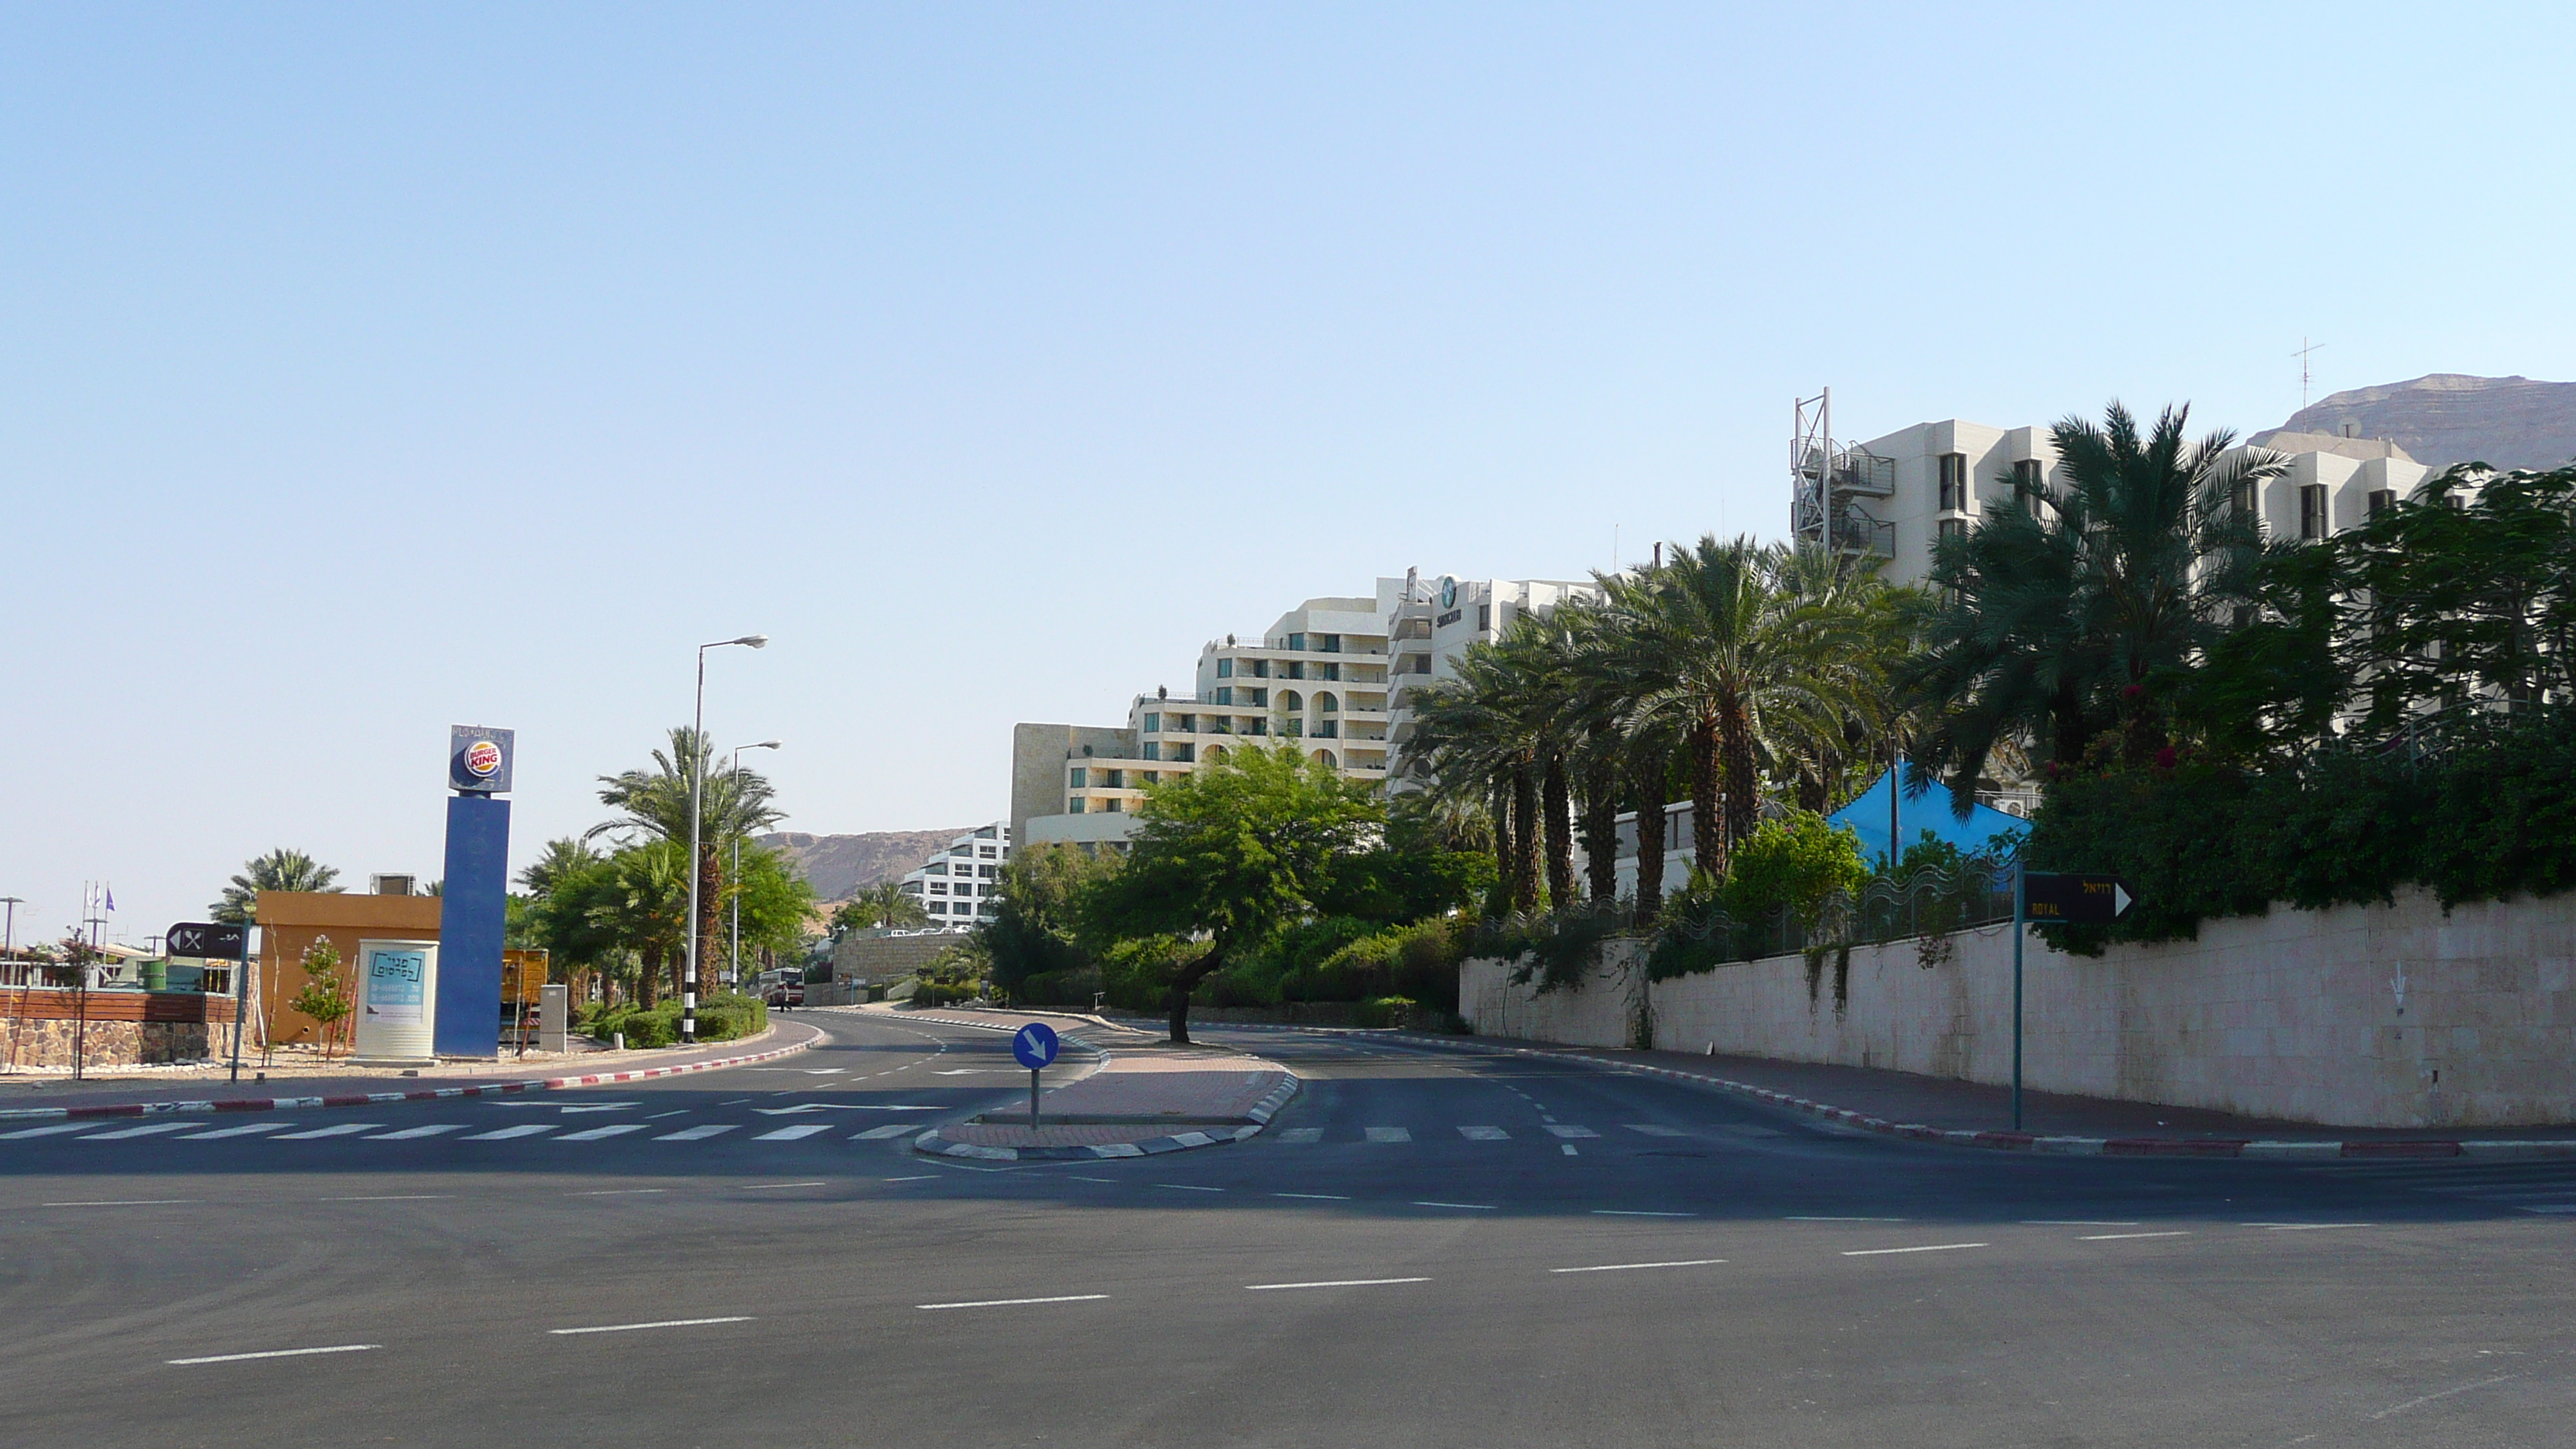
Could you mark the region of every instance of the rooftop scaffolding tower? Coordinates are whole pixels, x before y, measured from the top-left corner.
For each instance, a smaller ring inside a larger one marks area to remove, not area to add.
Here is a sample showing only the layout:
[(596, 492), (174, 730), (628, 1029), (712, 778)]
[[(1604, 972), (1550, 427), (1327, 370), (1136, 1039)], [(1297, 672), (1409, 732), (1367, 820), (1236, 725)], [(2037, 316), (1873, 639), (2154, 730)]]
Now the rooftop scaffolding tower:
[(1840, 552), (1893, 558), (1894, 525), (1873, 515), (1859, 500), (1892, 498), (1895, 487), (1895, 460), (1877, 456), (1856, 445), (1835, 446), (1831, 433), (1829, 387), (1814, 398), (1793, 401), (1792, 479), (1792, 531), (1795, 537)]

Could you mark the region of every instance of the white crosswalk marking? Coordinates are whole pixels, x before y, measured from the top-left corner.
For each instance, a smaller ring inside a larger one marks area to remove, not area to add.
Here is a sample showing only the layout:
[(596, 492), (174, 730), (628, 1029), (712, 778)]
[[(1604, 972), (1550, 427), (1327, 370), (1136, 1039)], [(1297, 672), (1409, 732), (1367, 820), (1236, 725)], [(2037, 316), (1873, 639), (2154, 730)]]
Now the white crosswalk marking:
[(1500, 1141), (1509, 1139), (1509, 1134), (1502, 1128), (1495, 1126), (1459, 1126), (1456, 1130), (1466, 1139), (1476, 1141)]
[(1310, 1127), (1302, 1127), (1281, 1130), (1276, 1136), (1281, 1143), (1297, 1144), (1310, 1144), (1319, 1142), (1322, 1132), (1322, 1128)]
[(380, 1130), (384, 1124), (372, 1123), (340, 1123), (300, 1132), (284, 1134), (266, 1139), (270, 1141), (293, 1141), (337, 1137)]
[(78, 1140), (84, 1141), (100, 1141), (128, 1139), (179, 1131), (199, 1124), (191, 1122), (167, 1122), (126, 1128), (119, 1130), (94, 1133)]
[(704, 1124), (657, 1136), (654, 1141), (699, 1141), (738, 1129), (739, 1124)]
[(557, 1142), (595, 1141), (645, 1130), (645, 1124), (639, 1122), (614, 1124), (566, 1134), (549, 1140)]
[(1685, 1136), (1684, 1132), (1657, 1124), (1625, 1123), (1628, 1130), (1649, 1136), (1671, 1138)]
[(94, 1121), (83, 1121), (77, 1123), (57, 1124), (0, 1132), (0, 1140), (30, 1138), (75, 1132), (89, 1131), (97, 1125)]
[(459, 1140), (470, 1141), (509, 1140), (549, 1133), (554, 1130), (554, 1124), (523, 1124), (474, 1134)]
[(178, 1141), (203, 1141), (227, 1139), (282, 1130), (295, 1124), (290, 1121), (245, 1124), (211, 1131), (201, 1132), (174, 1139)]
[(366, 1140), (375, 1141), (411, 1140), (438, 1136), (463, 1130), (468, 1124), (430, 1124), (379, 1134)]
[(1412, 1141), (1412, 1136), (1407, 1128), (1393, 1126), (1372, 1126), (1364, 1129), (1366, 1140), (1375, 1143), (1400, 1143)]
[(757, 1135), (752, 1141), (783, 1141), (794, 1140), (831, 1130), (833, 1124), (823, 1123), (792, 1126)]
[(1559, 1138), (1597, 1138), (1599, 1133), (1588, 1127), (1550, 1123), (1546, 1129)]
[(917, 1125), (898, 1123), (872, 1128), (854, 1135), (850, 1140), (882, 1140), (921, 1130)]

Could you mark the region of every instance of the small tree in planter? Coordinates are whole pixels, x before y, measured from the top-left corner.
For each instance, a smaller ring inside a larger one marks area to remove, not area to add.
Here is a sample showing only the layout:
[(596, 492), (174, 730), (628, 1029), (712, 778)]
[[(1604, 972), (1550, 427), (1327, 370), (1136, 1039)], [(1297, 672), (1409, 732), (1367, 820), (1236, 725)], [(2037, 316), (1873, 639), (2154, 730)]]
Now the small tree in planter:
[(288, 1005), (320, 1025), (323, 1053), (326, 1058), (331, 1054), (331, 1043), (337, 1024), (353, 1014), (353, 1004), (341, 989), (339, 975), (340, 956), (330, 939), (322, 935), (302, 953), (300, 964), (309, 979)]

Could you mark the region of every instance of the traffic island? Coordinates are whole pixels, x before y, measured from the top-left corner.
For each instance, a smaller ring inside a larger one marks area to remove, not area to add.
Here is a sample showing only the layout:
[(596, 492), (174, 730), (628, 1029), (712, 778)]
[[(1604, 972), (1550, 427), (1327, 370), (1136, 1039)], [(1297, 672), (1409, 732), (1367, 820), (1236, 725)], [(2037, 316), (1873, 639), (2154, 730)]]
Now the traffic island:
[(973, 1160), (1093, 1160), (1140, 1157), (1232, 1143), (1257, 1135), (1301, 1088), (1301, 1081), (1284, 1067), (1262, 1059), (1209, 1050), (1127, 1048), (1088, 1077), (1048, 1093), (1041, 1102), (1037, 1125), (1030, 1125), (1025, 1108), (995, 1109), (964, 1122), (937, 1127), (913, 1140), (912, 1150), (930, 1155)]

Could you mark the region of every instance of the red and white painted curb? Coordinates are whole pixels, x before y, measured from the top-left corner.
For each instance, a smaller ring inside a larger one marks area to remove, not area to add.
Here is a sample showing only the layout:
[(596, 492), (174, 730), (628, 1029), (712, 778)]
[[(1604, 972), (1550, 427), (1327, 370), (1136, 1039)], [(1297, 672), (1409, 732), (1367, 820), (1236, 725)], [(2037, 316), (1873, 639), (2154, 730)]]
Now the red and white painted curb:
[(759, 1053), (624, 1071), (399, 1092), (303, 1097), (239, 1098), (0, 1110), (0, 1120), (126, 1117), (180, 1113), (217, 1113), (338, 1108), (554, 1090), (638, 1081), (741, 1066), (777, 1059), (807, 1050), (823, 1039), (819, 1032), (806, 1040)]

